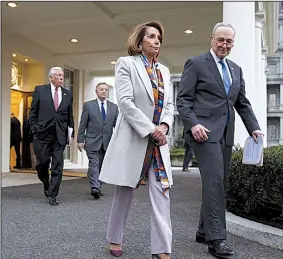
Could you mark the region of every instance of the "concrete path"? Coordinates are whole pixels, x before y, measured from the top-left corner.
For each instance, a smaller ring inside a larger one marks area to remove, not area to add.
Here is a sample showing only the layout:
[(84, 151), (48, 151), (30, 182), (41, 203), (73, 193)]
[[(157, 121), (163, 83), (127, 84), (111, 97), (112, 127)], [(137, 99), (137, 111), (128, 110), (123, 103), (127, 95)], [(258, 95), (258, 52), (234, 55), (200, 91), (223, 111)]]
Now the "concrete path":
[[(2, 188), (2, 259), (106, 259), (114, 258), (109, 255), (105, 238), (108, 217), (114, 191), (113, 186), (105, 185), (104, 190), (105, 196), (95, 202), (89, 194), (88, 180), (84, 178), (64, 181), (61, 186), (60, 194), (58, 198), (60, 204), (57, 208), (49, 206), (48, 201), (43, 194), (41, 184), (32, 184)], [(207, 247), (194, 242), (194, 237), (197, 225), (200, 205), (201, 189), (200, 177), (197, 170), (186, 174), (177, 170), (174, 174), (175, 185), (171, 192), (171, 199), (173, 234), (173, 248), (172, 259), (205, 259), (214, 258), (207, 253)], [(142, 187), (136, 192), (127, 224), (124, 241), (124, 254), (123, 259), (150, 259), (150, 214), (151, 208), (149, 200), (147, 187)], [(283, 251), (264, 246), (254, 242), (229, 234), (228, 239), (230, 244), (238, 253), (237, 259), (278, 259), (283, 258)]]

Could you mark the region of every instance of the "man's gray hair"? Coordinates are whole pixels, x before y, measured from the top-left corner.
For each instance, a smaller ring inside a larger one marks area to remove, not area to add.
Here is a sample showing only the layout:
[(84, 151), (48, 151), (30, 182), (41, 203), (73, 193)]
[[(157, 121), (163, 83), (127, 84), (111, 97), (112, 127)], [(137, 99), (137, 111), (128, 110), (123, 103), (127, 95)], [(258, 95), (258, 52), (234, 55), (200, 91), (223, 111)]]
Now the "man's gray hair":
[(215, 35), (216, 30), (221, 27), (225, 27), (230, 28), (234, 31), (234, 37), (235, 35), (235, 31), (234, 27), (230, 24), (224, 23), (225, 22), (220, 22), (216, 24), (213, 29), (212, 34), (213, 35)]
[(55, 72), (59, 70), (63, 71), (64, 70), (60, 67), (52, 67), (49, 72), (49, 77), (55, 73)]
[(99, 82), (96, 86), (96, 90), (100, 85), (106, 85), (109, 89), (109, 85), (107, 83), (103, 82)]

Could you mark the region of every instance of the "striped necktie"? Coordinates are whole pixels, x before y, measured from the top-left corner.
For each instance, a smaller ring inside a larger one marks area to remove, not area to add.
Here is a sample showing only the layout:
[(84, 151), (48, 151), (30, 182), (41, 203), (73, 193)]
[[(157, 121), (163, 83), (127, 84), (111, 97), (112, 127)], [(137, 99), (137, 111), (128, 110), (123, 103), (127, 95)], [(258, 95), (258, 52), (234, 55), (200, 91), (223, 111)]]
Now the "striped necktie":
[(230, 83), (230, 79), (227, 67), (222, 59), (221, 61), (220, 59), (219, 63), (221, 64), (222, 68), (223, 81), (225, 89), (227, 96), (229, 93), (231, 84)]

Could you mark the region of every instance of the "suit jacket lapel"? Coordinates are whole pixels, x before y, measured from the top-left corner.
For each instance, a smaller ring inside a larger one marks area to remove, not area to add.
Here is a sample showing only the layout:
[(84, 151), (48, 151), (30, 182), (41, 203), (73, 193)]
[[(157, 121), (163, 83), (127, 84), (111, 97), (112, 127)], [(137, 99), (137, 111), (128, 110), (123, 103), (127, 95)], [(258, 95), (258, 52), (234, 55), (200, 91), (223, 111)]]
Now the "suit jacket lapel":
[(62, 86), (61, 88), (61, 92), (62, 96), (61, 103), (59, 105), (58, 110), (62, 107), (64, 107), (64, 103), (66, 102), (67, 92)]
[(52, 109), (55, 110), (53, 96), (52, 98), (51, 85), (49, 84), (45, 86), (47, 97), (50, 103)]
[(134, 56), (134, 66), (135, 66), (138, 73), (145, 87), (147, 92), (148, 92), (149, 96), (151, 99), (154, 104), (154, 98), (153, 94), (152, 85), (150, 79), (146, 70), (143, 62), (140, 57), (141, 56)]
[(109, 118), (112, 111), (112, 106), (110, 102), (108, 100), (107, 102), (107, 106), (106, 117), (105, 124), (107, 122)]
[(209, 68), (214, 76), (216, 80), (225, 94), (226, 96), (226, 92), (222, 78), (220, 74), (217, 66), (214, 59), (209, 51), (206, 55), (207, 65), (208, 63)]
[(234, 69), (232, 64), (231, 64), (230, 60), (226, 59), (230, 72), (232, 78), (232, 82), (231, 87), (229, 92), (229, 96), (232, 95), (233, 89), (234, 91), (234, 87), (235, 77), (236, 79)]

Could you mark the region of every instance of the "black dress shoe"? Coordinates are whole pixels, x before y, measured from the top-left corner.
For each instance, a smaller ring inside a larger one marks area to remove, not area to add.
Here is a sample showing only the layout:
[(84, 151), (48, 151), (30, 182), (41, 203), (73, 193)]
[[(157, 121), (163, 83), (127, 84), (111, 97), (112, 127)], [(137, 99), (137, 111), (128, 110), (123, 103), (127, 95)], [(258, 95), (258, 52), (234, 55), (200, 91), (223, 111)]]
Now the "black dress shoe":
[(100, 190), (99, 190), (95, 188), (91, 189), (91, 194), (94, 198), (95, 199), (99, 199), (100, 197)]
[(49, 202), (50, 205), (53, 206), (58, 206), (59, 204), (56, 198), (57, 197), (50, 197)]
[(104, 196), (104, 193), (100, 190), (99, 189), (99, 194), (100, 196)]
[(221, 242), (217, 244), (211, 243), (209, 243), (208, 247), (209, 253), (210, 253), (217, 258), (222, 259), (229, 259), (234, 255), (236, 254), (228, 245), (223, 242)]
[(199, 243), (208, 244), (208, 242), (206, 240), (205, 234), (198, 231), (196, 233), (196, 242)]
[(44, 194), (47, 199), (49, 196), (48, 190), (44, 190)]

